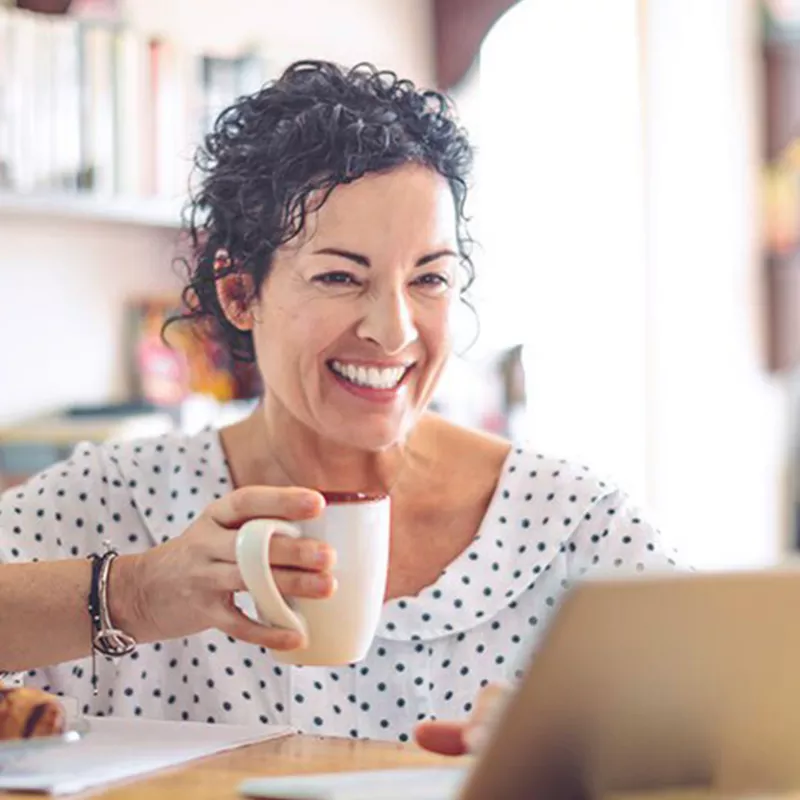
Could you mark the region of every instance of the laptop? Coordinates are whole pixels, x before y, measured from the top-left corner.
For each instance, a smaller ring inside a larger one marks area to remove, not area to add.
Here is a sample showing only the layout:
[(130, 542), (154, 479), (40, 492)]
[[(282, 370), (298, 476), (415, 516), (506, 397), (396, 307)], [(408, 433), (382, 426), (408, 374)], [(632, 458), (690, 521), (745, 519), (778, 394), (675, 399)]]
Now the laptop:
[(800, 788), (800, 567), (721, 573), (683, 573), (581, 581), (567, 593), (483, 752), (466, 768), (433, 768), (254, 779), (243, 782), (238, 791), (246, 796), (287, 800), (487, 800), (515, 800), (540, 796), (549, 800), (581, 800), (611, 793), (673, 788), (707, 788), (724, 793), (785, 791)]

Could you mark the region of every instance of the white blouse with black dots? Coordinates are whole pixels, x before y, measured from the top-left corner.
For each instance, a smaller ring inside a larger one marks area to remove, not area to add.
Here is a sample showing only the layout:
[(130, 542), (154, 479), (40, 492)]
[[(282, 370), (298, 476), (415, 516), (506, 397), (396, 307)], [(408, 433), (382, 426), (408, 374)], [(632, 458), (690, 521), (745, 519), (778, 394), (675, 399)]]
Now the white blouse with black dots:
[[(26, 683), (77, 699), (86, 714), (250, 724), (289, 724), (305, 732), (406, 741), (418, 720), (462, 717), (469, 713), (479, 688), (490, 682), (514, 681), (537, 642), (538, 634), (571, 581), (589, 570), (638, 571), (675, 567), (675, 556), (618, 489), (606, 484), (585, 468), (516, 448), (508, 455), (486, 515), (471, 545), (449, 565), (436, 582), (415, 595), (386, 602), (379, 629), (368, 656), (360, 663), (335, 668), (289, 667), (277, 664), (266, 649), (236, 641), (217, 631), (139, 646), (133, 655), (118, 660), (98, 659), (99, 696), (92, 696), (90, 658), (28, 672)], [(208, 504), (231, 489), (231, 480), (217, 431), (207, 430), (195, 435), (172, 434), (152, 440), (104, 446), (80, 445), (71, 458), (0, 496), (0, 564), (85, 557), (108, 539), (122, 553), (138, 552), (180, 535)]]

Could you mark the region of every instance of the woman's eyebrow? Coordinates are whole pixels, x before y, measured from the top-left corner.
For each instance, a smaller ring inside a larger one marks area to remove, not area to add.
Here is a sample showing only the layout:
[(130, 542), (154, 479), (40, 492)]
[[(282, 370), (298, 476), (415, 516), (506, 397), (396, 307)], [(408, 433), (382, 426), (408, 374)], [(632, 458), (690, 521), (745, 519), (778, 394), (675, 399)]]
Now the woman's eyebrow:
[[(334, 247), (325, 247), (313, 252), (313, 255), (330, 255), (346, 259), (367, 268), (371, 266), (370, 259), (364, 255), (340, 248)], [(426, 255), (417, 260), (415, 266), (420, 267), (424, 266), (443, 257), (457, 257), (457, 255), (453, 250), (445, 248)]]
[(370, 260), (366, 256), (342, 249), (330, 247), (327, 247), (314, 251), (313, 255), (330, 255), (346, 259), (365, 267), (369, 268), (371, 264)]
[(449, 249), (443, 249), (424, 256), (416, 262), (416, 266), (419, 267), (424, 266), (443, 257), (458, 257), (454, 251)]

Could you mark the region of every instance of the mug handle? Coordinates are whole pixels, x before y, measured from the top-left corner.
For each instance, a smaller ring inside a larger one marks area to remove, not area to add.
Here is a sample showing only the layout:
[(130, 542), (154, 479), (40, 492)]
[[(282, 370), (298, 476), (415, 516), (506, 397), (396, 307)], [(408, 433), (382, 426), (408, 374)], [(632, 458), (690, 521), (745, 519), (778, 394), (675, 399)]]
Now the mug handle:
[(301, 537), (302, 533), (297, 526), (281, 519), (260, 519), (248, 521), (239, 529), (236, 542), (236, 555), (238, 567), (248, 590), (254, 600), (259, 617), (266, 624), (299, 632), (308, 640), (308, 634), (306, 622), (300, 613), (290, 607), (279, 591), (274, 579), (269, 558), (269, 547), (272, 536), (277, 533), (295, 538)]

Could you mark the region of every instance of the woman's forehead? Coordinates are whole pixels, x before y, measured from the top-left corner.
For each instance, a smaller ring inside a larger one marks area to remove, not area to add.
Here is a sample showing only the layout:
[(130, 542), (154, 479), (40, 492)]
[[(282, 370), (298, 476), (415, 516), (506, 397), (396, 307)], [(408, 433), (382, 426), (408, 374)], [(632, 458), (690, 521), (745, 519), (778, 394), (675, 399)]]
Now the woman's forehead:
[(365, 242), (373, 240), (413, 243), (447, 243), (455, 240), (456, 218), (453, 196), (447, 181), (435, 171), (416, 165), (408, 165), (389, 172), (369, 174), (350, 184), (336, 186), (319, 210), (309, 215), (305, 243), (317, 246), (342, 237), (353, 237)]

